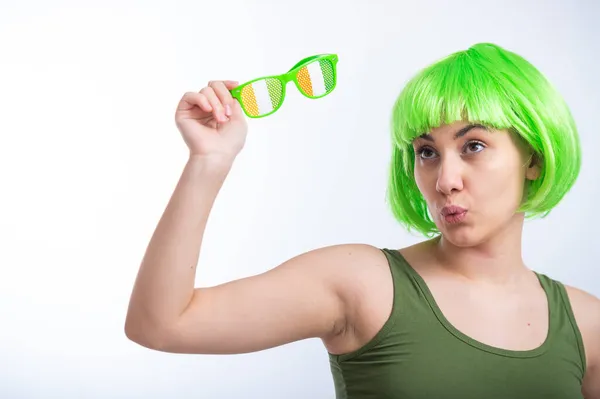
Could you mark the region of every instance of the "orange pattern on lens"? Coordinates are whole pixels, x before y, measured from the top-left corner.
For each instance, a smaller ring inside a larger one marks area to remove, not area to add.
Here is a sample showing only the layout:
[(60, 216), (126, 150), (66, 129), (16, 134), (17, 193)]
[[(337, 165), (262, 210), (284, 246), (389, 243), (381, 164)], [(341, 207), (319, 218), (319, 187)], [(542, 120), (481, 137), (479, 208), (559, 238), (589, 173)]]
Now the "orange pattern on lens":
[(309, 96), (313, 96), (313, 89), (311, 80), (308, 69), (307, 67), (302, 67), (299, 71), (297, 75), (297, 79), (300, 86), (302, 90), (305, 94)]
[(249, 114), (256, 117), (259, 113), (258, 105), (252, 85), (253, 84), (249, 84), (244, 86), (241, 92), (242, 101), (244, 107)]

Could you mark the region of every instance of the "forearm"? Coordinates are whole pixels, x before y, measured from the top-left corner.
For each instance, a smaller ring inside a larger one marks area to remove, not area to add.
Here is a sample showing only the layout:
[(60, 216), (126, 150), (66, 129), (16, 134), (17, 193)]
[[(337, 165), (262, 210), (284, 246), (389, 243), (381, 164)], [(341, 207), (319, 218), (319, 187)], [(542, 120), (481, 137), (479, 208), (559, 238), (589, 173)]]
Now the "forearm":
[(148, 245), (139, 270), (132, 294), (126, 322), (126, 332), (140, 340), (155, 339), (151, 336), (163, 334), (173, 325), (189, 303), (193, 295), (197, 264), (203, 237), (209, 215), (215, 200), (230, 169), (233, 160), (221, 158), (206, 159), (190, 157), (183, 171), (176, 187)]

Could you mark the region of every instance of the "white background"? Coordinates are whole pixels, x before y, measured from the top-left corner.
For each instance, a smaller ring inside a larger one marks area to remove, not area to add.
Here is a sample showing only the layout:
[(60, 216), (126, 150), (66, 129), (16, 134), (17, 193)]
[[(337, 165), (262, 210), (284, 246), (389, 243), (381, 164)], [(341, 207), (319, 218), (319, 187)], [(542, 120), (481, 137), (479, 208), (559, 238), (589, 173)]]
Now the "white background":
[(301, 252), (329, 244), (359, 242), (397, 249), (422, 239), (407, 234), (393, 219), (384, 200), (390, 147), (388, 126), (391, 106), (406, 80), (421, 68), (446, 55), (482, 41), (493, 42), (525, 56), (549, 77), (569, 102), (581, 133), (584, 158), (582, 173), (573, 190), (547, 219), (526, 224), (524, 254), (529, 267), (600, 296), (600, 251), (597, 241), (600, 189), (598, 111), (600, 104), (598, 70), (600, 5), (597, 1), (465, 1), (298, 1), (190, 1), (121, 1), (83, 2), (1, 1), (0, 8), (0, 398), (330, 398), (334, 396), (327, 355), (319, 340), (308, 340), (253, 354), (230, 356), (175, 355), (150, 351), (127, 340), (123, 330), (129, 296), (143, 253), (184, 166), (188, 151), (173, 122), (174, 108), (185, 91), (199, 90), (211, 79), (247, 80), (267, 74), (284, 72), (305, 56), (326, 52), (339, 53), (338, 86), (330, 97), (308, 101), (290, 85), (284, 106), (270, 118), (251, 120), (248, 140), (219, 196), (210, 219), (198, 273), (197, 285), (211, 285), (264, 271)]

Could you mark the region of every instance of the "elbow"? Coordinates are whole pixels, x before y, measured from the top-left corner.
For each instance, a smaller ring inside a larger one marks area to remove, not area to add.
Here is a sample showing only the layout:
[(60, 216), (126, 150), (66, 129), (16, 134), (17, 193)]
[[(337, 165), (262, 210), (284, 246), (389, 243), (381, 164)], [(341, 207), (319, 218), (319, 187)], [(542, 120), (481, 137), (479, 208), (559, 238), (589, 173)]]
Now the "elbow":
[(164, 352), (169, 352), (168, 348), (169, 346), (169, 335), (164, 328), (159, 328), (155, 325), (148, 323), (141, 322), (130, 317), (128, 317), (124, 326), (124, 332), (127, 339), (143, 347), (153, 350)]

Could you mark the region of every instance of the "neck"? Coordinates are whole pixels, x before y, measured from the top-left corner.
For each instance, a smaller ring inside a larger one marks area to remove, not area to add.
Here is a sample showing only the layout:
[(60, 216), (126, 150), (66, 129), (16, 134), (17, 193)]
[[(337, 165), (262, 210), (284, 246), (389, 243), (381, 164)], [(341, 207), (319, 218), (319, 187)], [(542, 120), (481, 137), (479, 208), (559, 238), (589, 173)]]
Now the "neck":
[(524, 220), (523, 215), (517, 214), (506, 226), (486, 240), (474, 246), (466, 247), (460, 247), (453, 244), (442, 236), (433, 241), (435, 248), (435, 255), (443, 267), (470, 280), (495, 284), (510, 284), (519, 281), (524, 277), (529, 276), (530, 272), (522, 260), (521, 246), (522, 232)]

